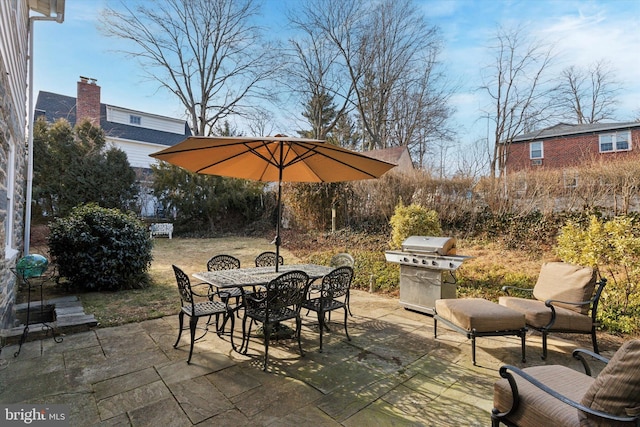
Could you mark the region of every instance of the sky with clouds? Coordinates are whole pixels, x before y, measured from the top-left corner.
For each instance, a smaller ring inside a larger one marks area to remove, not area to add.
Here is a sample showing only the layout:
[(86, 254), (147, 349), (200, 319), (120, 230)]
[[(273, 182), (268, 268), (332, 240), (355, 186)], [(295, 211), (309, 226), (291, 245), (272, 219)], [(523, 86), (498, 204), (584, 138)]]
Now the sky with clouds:
[[(478, 89), (481, 83), (481, 71), (492, 58), (487, 48), (498, 27), (526, 29), (532, 36), (554, 44), (558, 70), (570, 65), (585, 67), (600, 59), (609, 62), (624, 90), (619, 96), (618, 121), (630, 121), (640, 117), (640, 0), (415, 0), (431, 24), (440, 28), (444, 44), (441, 59), (451, 80), (459, 83), (459, 89), (452, 99), (457, 112), (453, 118), (454, 125), (459, 130), (461, 142), (471, 142), (486, 134), (486, 121), (481, 120), (486, 103)], [(34, 97), (42, 90), (70, 96), (76, 96), (76, 86), (79, 76), (95, 78), (102, 89), (102, 103), (168, 116), (182, 117), (183, 110), (177, 101), (165, 93), (157, 91), (155, 84), (145, 82), (136, 62), (114, 52), (121, 42), (101, 35), (96, 26), (99, 11), (106, 4), (106, 0), (66, 0), (65, 22), (61, 24), (53, 22), (39, 22), (35, 23), (34, 54)], [(266, 0), (265, 25), (272, 25), (280, 19), (286, 22), (283, 11), (297, 0)], [(293, 129), (284, 129), (285, 133), (294, 134)]]

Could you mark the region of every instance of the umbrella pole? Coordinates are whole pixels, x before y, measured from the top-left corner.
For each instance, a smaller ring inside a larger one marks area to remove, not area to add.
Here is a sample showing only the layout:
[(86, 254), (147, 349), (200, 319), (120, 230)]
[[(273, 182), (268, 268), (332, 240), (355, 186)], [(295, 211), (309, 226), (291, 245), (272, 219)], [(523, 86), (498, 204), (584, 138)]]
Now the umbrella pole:
[(281, 213), (282, 208), (281, 195), (281, 188), (283, 169), (283, 145), (281, 141), (280, 146), (280, 161), (278, 186), (277, 213), (276, 236), (275, 240), (276, 250), (275, 271), (278, 272), (279, 270), (279, 250), (281, 242), (280, 235)]
[(278, 272), (279, 270), (279, 250), (281, 242), (280, 235), (281, 210), (281, 180), (278, 183), (278, 205), (277, 216), (276, 235), (275, 239), (276, 251), (275, 271)]

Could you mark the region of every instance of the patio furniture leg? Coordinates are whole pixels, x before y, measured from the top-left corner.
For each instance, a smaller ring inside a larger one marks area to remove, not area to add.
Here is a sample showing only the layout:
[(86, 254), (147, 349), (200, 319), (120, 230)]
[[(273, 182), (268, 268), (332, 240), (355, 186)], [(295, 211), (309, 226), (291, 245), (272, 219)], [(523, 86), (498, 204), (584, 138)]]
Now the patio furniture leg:
[(243, 318), (242, 331), (242, 342), (240, 348), (240, 353), (245, 354), (247, 353), (248, 349), (248, 345), (250, 329), (250, 327), (248, 332), (246, 328), (247, 317), (246, 316)]
[(232, 347), (235, 351), (235, 346), (233, 340), (233, 335), (235, 324), (235, 317), (233, 313), (232, 311), (232, 313), (223, 315), (225, 319), (223, 323), (222, 329), (224, 332), (224, 328), (226, 321), (230, 319), (231, 322), (229, 334)]
[(523, 330), (522, 330), (520, 335), (521, 339), (521, 346), (522, 358), (522, 362), (525, 363), (526, 361), (526, 347), (525, 343), (526, 339), (526, 329), (525, 329)]
[(324, 312), (320, 311), (319, 311), (317, 315), (318, 315), (319, 336), (319, 340), (320, 344), (319, 348), (319, 352), (322, 353), (323, 340), (324, 320)]
[(542, 357), (540, 357), (544, 360), (546, 360), (547, 356), (547, 334), (544, 330), (542, 333), (542, 348), (543, 346)]
[(348, 306), (346, 306), (345, 309), (344, 323), (345, 331), (346, 336), (348, 341), (351, 341), (351, 339), (348, 333), (347, 326), (347, 318)]
[(194, 346), (196, 331), (196, 329), (198, 321), (198, 317), (194, 316), (190, 316), (190, 334), (191, 338), (190, 343), (190, 347), (189, 356), (187, 362), (189, 364), (191, 359)]
[(179, 314), (179, 333), (176, 341), (174, 345), (174, 348), (177, 348), (178, 344), (180, 340), (183, 328), (184, 312), (180, 311)]
[(265, 349), (264, 362), (263, 371), (267, 371), (268, 357), (268, 353), (269, 345), (271, 330), (271, 325), (268, 323), (264, 323), (263, 326), (265, 345)]
[(472, 342), (472, 362), (475, 367), (476, 365), (476, 339), (475, 334), (470, 335)]
[(296, 318), (296, 327), (298, 332), (297, 333), (297, 337), (299, 349), (301, 356), (304, 356), (304, 352), (302, 348), (301, 341), (301, 325), (302, 321), (300, 316), (298, 315)]

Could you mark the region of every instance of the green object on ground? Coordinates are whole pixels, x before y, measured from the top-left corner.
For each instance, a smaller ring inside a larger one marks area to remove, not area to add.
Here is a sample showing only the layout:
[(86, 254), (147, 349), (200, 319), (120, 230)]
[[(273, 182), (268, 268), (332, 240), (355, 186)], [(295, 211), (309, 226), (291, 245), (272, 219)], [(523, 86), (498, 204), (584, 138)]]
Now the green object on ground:
[(48, 267), (48, 260), (43, 255), (37, 254), (31, 254), (21, 258), (16, 265), (16, 270), (19, 276), (25, 279), (42, 276), (41, 275), (45, 272)]

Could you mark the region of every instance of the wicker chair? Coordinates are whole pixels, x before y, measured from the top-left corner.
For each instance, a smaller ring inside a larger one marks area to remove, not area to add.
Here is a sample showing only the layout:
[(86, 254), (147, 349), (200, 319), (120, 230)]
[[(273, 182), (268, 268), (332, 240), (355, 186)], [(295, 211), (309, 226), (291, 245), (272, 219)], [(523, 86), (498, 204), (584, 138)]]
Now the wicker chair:
[(598, 348), (596, 335), (597, 321), (597, 310), (600, 297), (607, 280), (603, 278), (596, 282), (596, 273), (592, 268), (579, 266), (561, 262), (549, 262), (542, 266), (537, 282), (533, 289), (524, 289), (506, 286), (501, 289), (509, 295), (509, 291), (515, 290), (532, 294), (533, 298), (522, 298), (510, 296), (500, 296), (499, 304), (524, 314), (527, 326), (541, 332), (543, 348), (542, 360), (547, 358), (547, 335), (552, 332), (586, 334), (591, 335), (594, 352), (598, 354)]
[[(220, 335), (222, 331), (219, 327), (219, 318), (221, 315), (231, 319), (231, 328), (233, 331), (234, 317), (231, 309), (226, 302), (215, 300), (216, 292), (209, 284), (199, 283), (195, 285), (191, 285), (189, 278), (181, 269), (174, 265), (173, 267), (181, 300), (181, 308), (179, 314), (179, 333), (174, 348), (178, 346), (183, 330), (190, 329), (190, 348), (187, 363), (190, 363), (193, 351), (194, 343), (205, 336), (208, 331), (212, 316), (215, 316), (216, 332)], [(196, 338), (196, 331), (198, 322), (201, 317), (206, 317), (207, 319), (202, 335)], [(184, 328), (184, 315), (189, 316), (189, 326)], [(194, 288), (203, 288), (206, 286), (204, 291), (196, 292)], [(231, 338), (233, 342), (233, 335)]]
[[(302, 271), (296, 270), (282, 274), (267, 284), (265, 289), (258, 291), (252, 295), (246, 295), (244, 303), (245, 309), (243, 321), (243, 353), (247, 354), (248, 348), (250, 331), (254, 321), (263, 323), (265, 353), (263, 370), (267, 371), (268, 357), (268, 352), (272, 329), (277, 328), (283, 320), (295, 319), (296, 323), (295, 336), (297, 337), (300, 354), (304, 356), (301, 344), (301, 319), (300, 310), (308, 289), (309, 281), (308, 275)], [(251, 322), (247, 331), (247, 321)]]
[(308, 299), (302, 303), (303, 308), (316, 312), (319, 324), (320, 344), (319, 352), (322, 352), (323, 340), (323, 330), (326, 328), (328, 332), (330, 330), (325, 322), (325, 314), (338, 309), (344, 309), (344, 327), (347, 340), (351, 340), (348, 334), (347, 325), (347, 318), (349, 295), (350, 288), (353, 276), (353, 269), (349, 266), (343, 266), (335, 269), (324, 277), (319, 292), (320, 296)]
[[(260, 254), (255, 258), (255, 263), (256, 267), (276, 266), (276, 253), (268, 251)], [(284, 261), (282, 256), (278, 256), (278, 264), (283, 266)]]
[[(580, 349), (573, 351), (573, 356), (582, 363), (585, 374), (561, 365), (534, 366), (522, 369), (507, 365), (500, 368), (499, 372), (502, 379), (494, 384), (494, 407), (491, 415), (493, 427), (497, 427), (502, 423), (509, 426), (640, 426), (640, 340), (627, 341), (609, 360), (590, 351)], [(591, 370), (583, 354), (608, 364), (595, 378), (591, 378)]]

